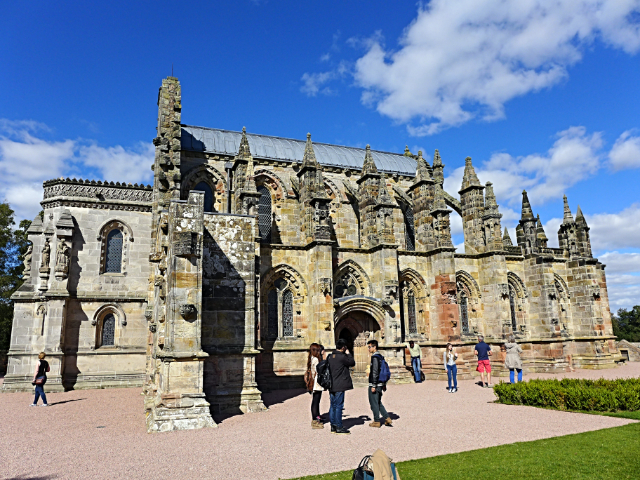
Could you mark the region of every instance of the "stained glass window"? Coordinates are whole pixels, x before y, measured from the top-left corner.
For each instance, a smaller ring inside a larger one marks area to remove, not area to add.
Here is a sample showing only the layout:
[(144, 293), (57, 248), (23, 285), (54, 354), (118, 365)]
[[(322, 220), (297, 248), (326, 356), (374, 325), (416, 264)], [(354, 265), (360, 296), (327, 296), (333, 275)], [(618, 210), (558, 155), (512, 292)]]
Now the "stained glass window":
[(293, 296), (291, 291), (287, 290), (283, 296), (283, 307), (282, 312), (283, 320), (282, 318), (283, 326), (283, 336), (288, 337), (293, 336)]
[(122, 254), (123, 242), (123, 233), (118, 229), (112, 229), (107, 236), (105, 271), (107, 273), (121, 273)]
[(408, 305), (408, 324), (409, 334), (417, 334), (416, 315), (416, 311), (415, 298), (414, 294), (411, 290), (408, 295), (407, 303)]
[(461, 325), (462, 333), (469, 333), (468, 309), (468, 297), (463, 291), (460, 295), (460, 309)]
[(413, 211), (411, 207), (407, 207), (404, 213), (405, 227), (405, 231), (406, 251), (415, 251), (415, 243), (414, 224), (414, 220)]
[(516, 313), (516, 293), (513, 287), (509, 283), (509, 297), (510, 303), (511, 319), (513, 333), (517, 330)]
[(102, 337), (101, 346), (114, 346), (115, 328), (115, 316), (112, 314), (107, 314), (104, 318), (103, 322), (102, 331)]
[(278, 333), (278, 311), (277, 294), (276, 290), (273, 289), (269, 291), (267, 299), (268, 300), (267, 313), (267, 323), (268, 335), (271, 339), (277, 337)]
[(271, 224), (272, 220), (271, 218), (272, 214), (271, 195), (268, 189), (263, 186), (259, 186), (258, 191), (261, 195), (259, 200), (258, 209), (258, 219), (259, 233), (262, 243), (271, 243)]
[(205, 193), (204, 200), (204, 212), (214, 212), (214, 196), (211, 187), (205, 182), (199, 182), (192, 190), (202, 191)]

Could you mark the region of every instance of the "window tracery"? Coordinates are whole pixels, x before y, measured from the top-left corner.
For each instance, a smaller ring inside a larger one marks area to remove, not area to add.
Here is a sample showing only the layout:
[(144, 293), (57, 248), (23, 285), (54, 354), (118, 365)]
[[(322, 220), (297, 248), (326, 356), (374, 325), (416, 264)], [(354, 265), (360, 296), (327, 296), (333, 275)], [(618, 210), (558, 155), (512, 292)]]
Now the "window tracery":
[(100, 229), (97, 238), (101, 243), (100, 270), (100, 274), (126, 274), (127, 261), (128, 257), (128, 244), (133, 241), (132, 229), (125, 223), (120, 220), (114, 220), (107, 221)]
[(258, 206), (258, 219), (259, 235), (262, 243), (271, 243), (272, 211), (272, 200), (270, 190), (263, 185), (260, 185), (257, 190), (260, 194)]

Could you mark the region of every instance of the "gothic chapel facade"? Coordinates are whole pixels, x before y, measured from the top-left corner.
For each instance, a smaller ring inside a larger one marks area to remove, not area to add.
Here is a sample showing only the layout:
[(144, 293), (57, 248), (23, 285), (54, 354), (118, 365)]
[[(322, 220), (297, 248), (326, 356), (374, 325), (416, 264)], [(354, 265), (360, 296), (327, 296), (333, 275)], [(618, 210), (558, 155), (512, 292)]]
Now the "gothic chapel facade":
[[(539, 217), (534, 216), (525, 191), (515, 246), (504, 229), (491, 183), (482, 186), (468, 157), (461, 187), (456, 197), (443, 190), (444, 166), (437, 149), (430, 166), (420, 153), (395, 154), (324, 144), (272, 137), (181, 124), (181, 86), (175, 77), (167, 77), (160, 88), (153, 186), (68, 179), (44, 182), (43, 217), (37, 216), (28, 231), (31, 246), (25, 260), (25, 282), (15, 294), (15, 315), (4, 391), (28, 391), (38, 352), (45, 351), (51, 365), (48, 390), (137, 386), (143, 387), (149, 432), (215, 426), (210, 412), (257, 411), (264, 409), (260, 394), (266, 390), (300, 386), (311, 341), (332, 348), (338, 338), (345, 338), (356, 358), (355, 377), (364, 380), (368, 362), (366, 340), (378, 339), (396, 382), (410, 381), (403, 342), (414, 339), (423, 349), (423, 370), (428, 379), (443, 376), (442, 353), (448, 341), (458, 346), (460, 373), (469, 376), (474, 370), (473, 346), (479, 333), (496, 345), (514, 333), (522, 347), (526, 371), (563, 371), (573, 368), (609, 368), (618, 358), (611, 323), (604, 266), (592, 256), (588, 226), (579, 207), (574, 219), (565, 197), (564, 219), (558, 233), (560, 248), (550, 248)], [(454, 211), (462, 217), (466, 253), (456, 253), (451, 240), (450, 214)]]

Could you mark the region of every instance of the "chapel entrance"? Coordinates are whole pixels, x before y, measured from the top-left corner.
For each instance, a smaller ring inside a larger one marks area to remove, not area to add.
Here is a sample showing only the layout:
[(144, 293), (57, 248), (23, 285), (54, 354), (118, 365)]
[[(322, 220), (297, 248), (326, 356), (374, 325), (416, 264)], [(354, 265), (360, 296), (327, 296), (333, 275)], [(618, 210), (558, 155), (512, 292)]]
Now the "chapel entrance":
[(370, 358), (367, 347), (367, 342), (373, 339), (380, 340), (380, 327), (377, 321), (371, 316), (364, 312), (351, 312), (340, 319), (335, 329), (336, 341), (341, 338), (345, 340), (349, 350), (354, 356), (356, 364), (352, 371), (352, 377), (355, 383), (366, 383), (368, 380), (368, 367), (370, 363)]

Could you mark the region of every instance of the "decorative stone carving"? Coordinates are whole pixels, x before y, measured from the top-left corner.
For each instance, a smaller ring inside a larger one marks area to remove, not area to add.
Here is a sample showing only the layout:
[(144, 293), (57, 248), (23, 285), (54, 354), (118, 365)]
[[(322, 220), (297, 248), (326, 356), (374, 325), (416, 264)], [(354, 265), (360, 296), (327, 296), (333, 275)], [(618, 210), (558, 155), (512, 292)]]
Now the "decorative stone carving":
[(49, 239), (47, 239), (43, 248), (42, 253), (40, 269), (40, 273), (49, 273), (50, 269), (49, 269), (51, 250)]
[(145, 309), (144, 315), (147, 320), (147, 321), (151, 321), (151, 320), (153, 316), (153, 310), (149, 308)]
[(192, 318), (197, 312), (197, 309), (195, 305), (191, 304), (182, 304), (179, 308), (180, 313), (183, 318), (186, 319)]
[(386, 281), (384, 289), (385, 289), (385, 298), (392, 302), (398, 299), (398, 293), (399, 285), (397, 281)]
[(497, 289), (498, 295), (504, 299), (508, 299), (509, 297), (509, 287), (507, 283), (499, 283), (501, 284), (497, 284)]
[(321, 292), (325, 295), (330, 295), (332, 292), (332, 279), (330, 278), (321, 278), (319, 281), (319, 288)]
[(68, 275), (69, 267), (70, 249), (63, 238), (58, 244), (56, 251), (56, 260), (55, 275), (57, 280), (62, 280), (66, 279)]
[(149, 327), (149, 329), (152, 333), (156, 333), (157, 329), (157, 326), (154, 324), (150, 324)]
[(57, 197), (97, 198), (101, 200), (118, 200), (136, 202), (152, 202), (152, 196), (153, 192), (150, 186), (135, 185), (110, 182), (106, 182), (83, 180), (54, 180), (44, 183), (44, 193), (43, 198), (46, 200)]
[(31, 273), (31, 262), (32, 258), (33, 246), (29, 245), (27, 250), (23, 258), (23, 266), (24, 264), (23, 276), (25, 279), (30, 277)]

